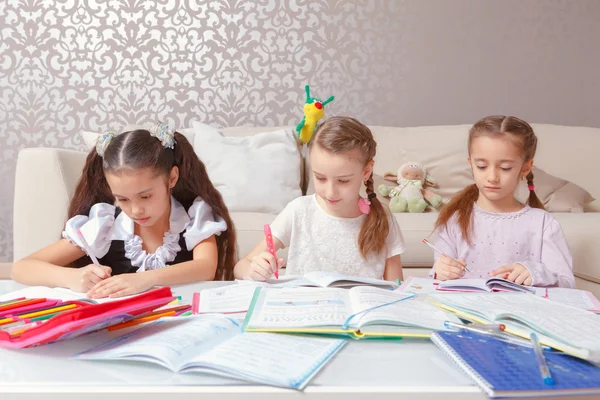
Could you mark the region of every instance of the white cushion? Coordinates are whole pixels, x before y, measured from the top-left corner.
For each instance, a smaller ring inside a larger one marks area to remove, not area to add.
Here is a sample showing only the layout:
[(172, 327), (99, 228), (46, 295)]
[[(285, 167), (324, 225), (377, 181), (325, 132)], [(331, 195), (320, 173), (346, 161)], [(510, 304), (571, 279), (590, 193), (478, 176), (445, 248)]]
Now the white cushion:
[(301, 190), (302, 162), (293, 130), (289, 128), (242, 137), (223, 137), (216, 128), (197, 122), (193, 122), (193, 130), (195, 135), (194, 148), (197, 154), (206, 166), (210, 179), (223, 196), (226, 204), (231, 212), (254, 212), (279, 213), (292, 200), (302, 195)]

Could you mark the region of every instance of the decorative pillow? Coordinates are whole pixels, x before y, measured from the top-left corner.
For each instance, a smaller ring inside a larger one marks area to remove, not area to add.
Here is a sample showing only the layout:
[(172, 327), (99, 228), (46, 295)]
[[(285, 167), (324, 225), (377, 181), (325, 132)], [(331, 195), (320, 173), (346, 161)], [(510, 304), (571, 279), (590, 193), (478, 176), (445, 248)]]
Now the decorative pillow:
[[(544, 205), (547, 211), (552, 212), (583, 212), (586, 205), (595, 200), (591, 194), (581, 187), (569, 181), (553, 176), (534, 166), (533, 168), (535, 192)], [(515, 196), (520, 202), (525, 203), (529, 195), (529, 191), (526, 181), (522, 181), (518, 187)]]
[(292, 200), (301, 196), (302, 161), (293, 129), (288, 128), (272, 132), (260, 133), (252, 136), (232, 137), (223, 137), (216, 128), (195, 121), (192, 128), (195, 134), (194, 149), (206, 166), (210, 179), (223, 196), (226, 204), (231, 212), (252, 212), (279, 213)]

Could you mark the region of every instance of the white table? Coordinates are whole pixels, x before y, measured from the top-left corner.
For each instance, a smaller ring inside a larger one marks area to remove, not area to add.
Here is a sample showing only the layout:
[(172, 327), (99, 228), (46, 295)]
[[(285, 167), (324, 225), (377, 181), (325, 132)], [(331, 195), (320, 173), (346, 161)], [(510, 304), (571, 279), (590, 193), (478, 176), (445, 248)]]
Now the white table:
[[(127, 330), (111, 332), (99, 332), (71, 340), (29, 349), (14, 350), (0, 349), (0, 400), (42, 399), (46, 400), (97, 399), (126, 400), (183, 399), (221, 399), (307, 399), (362, 399), (371, 392), (378, 399), (391, 399), (398, 400), (399, 396), (408, 399), (486, 399), (485, 395), (429, 341), (419, 340), (407, 341), (352, 341), (340, 351), (311, 382), (303, 392), (256, 385), (210, 375), (177, 374), (157, 366), (136, 362), (97, 362), (69, 359), (73, 354), (122, 334)], [(209, 283), (174, 287), (173, 291), (189, 304), (193, 292), (224, 283)], [(23, 287), (10, 281), (0, 281), (0, 294)]]

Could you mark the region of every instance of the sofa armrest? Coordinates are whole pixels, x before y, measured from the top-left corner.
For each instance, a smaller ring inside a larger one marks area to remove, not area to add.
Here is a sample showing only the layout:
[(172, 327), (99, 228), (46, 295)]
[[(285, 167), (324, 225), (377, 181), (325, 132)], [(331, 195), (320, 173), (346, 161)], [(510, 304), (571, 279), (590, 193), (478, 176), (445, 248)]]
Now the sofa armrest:
[(18, 260), (60, 239), (66, 221), (68, 205), (80, 176), (87, 154), (83, 152), (63, 149), (43, 148), (28, 148), (20, 151), (17, 161), (15, 179), (13, 226), (14, 261)]

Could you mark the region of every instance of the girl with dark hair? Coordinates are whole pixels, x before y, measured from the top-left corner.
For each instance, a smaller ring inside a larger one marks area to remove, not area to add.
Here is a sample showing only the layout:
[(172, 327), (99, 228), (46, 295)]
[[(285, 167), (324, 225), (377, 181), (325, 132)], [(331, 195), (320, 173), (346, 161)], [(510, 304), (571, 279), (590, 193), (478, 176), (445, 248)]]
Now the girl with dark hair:
[[(185, 137), (162, 123), (157, 123), (153, 130), (139, 129), (118, 134), (108, 132), (99, 137), (96, 147), (88, 155), (81, 177), (69, 206), (68, 221), (61, 240), (15, 263), (12, 272), (13, 279), (24, 284), (66, 287), (79, 292), (86, 292), (90, 298), (116, 297), (138, 293), (157, 285), (172, 285), (211, 280), (232, 280), (236, 249), (235, 230), (224, 201), (209, 179), (206, 169)], [(90, 257), (98, 259), (100, 265), (92, 264)]]

